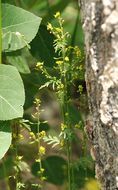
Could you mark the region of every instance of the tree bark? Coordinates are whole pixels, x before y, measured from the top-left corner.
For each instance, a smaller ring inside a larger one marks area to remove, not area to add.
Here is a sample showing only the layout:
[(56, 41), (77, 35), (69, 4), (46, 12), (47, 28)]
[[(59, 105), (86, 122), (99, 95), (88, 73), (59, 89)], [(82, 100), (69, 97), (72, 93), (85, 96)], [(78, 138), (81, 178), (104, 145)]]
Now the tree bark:
[(88, 126), (87, 128), (91, 142), (92, 142), (92, 147), (95, 159), (95, 164), (96, 176), (101, 184), (101, 189), (106, 190), (114, 190), (118, 189), (118, 0), (83, 0), (79, 3), (81, 4), (81, 9), (83, 22), (83, 26), (85, 35), (86, 69), (86, 82), (88, 97), (90, 111), (92, 118), (93, 127), (92, 128)]

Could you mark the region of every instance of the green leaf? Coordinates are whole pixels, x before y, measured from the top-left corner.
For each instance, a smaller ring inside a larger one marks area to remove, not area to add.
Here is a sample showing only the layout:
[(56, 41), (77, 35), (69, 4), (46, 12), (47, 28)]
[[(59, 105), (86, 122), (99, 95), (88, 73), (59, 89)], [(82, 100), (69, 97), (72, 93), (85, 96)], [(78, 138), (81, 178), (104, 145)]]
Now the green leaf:
[[(2, 160), (4, 161), (0, 163), (0, 179), (3, 179), (10, 176), (12, 171), (13, 171), (14, 166), (13, 157), (12, 156), (8, 157), (10, 156), (6, 157), (6, 159)], [(6, 171), (4, 169), (5, 167)]]
[(80, 122), (81, 120), (82, 122), (82, 117), (80, 112), (79, 111), (77, 107), (76, 107), (71, 103), (69, 103), (68, 106), (68, 110), (70, 122), (73, 126), (74, 125)]
[[(45, 176), (47, 181), (56, 185), (61, 185), (63, 184), (65, 179), (66, 179), (65, 173), (67, 172), (67, 164), (66, 159), (65, 161), (62, 157), (56, 156), (50, 156), (48, 157), (44, 160), (42, 161), (42, 165), (45, 170), (44, 175)], [(38, 172), (40, 169), (40, 164), (36, 162), (32, 167), (32, 173), (37, 176), (38, 176)]]
[(3, 12), (2, 19), (2, 28), (3, 36), (2, 34), (3, 40), (3, 48), (2, 46), (3, 51), (9, 52), (12, 51), (23, 48), (24, 47), (28, 45), (28, 43), (32, 41), (32, 40), (35, 36), (38, 30), (41, 20), (41, 18), (36, 16), (33, 14), (18, 7), (8, 4), (2, 4), (2, 14)]
[(95, 174), (94, 169), (94, 163), (92, 159), (90, 157), (86, 156), (87, 157), (80, 157), (78, 161), (75, 163), (74, 162), (73, 170), (75, 178), (74, 179), (74, 184), (75, 184), (80, 188), (82, 188), (86, 182), (86, 179), (89, 178), (94, 178)]
[(56, 57), (56, 56), (53, 45), (54, 37), (47, 29), (46, 26), (42, 25), (41, 25), (37, 34), (33, 41), (31, 43), (31, 52), (32, 54), (37, 60), (44, 61), (45, 66), (52, 67), (54, 63), (54, 57)]
[(46, 23), (47, 25), (47, 22), (52, 21), (50, 20), (54, 19), (54, 15), (57, 11), (62, 12), (67, 6), (71, 1), (72, 3), (72, 0), (63, 0), (65, 1), (59, 0), (57, 4), (56, 2), (53, 6), (50, 7), (49, 11), (45, 16), (43, 19), (43, 23)]
[(23, 115), (23, 107), (25, 99), (24, 87), (22, 81), (22, 80), (16, 68), (12, 66), (8, 65), (5, 65), (1, 64), (0, 67), (0, 120), (10, 120), (15, 118), (22, 117)]
[(0, 121), (0, 159), (2, 159), (3, 158), (5, 154), (8, 150), (11, 144), (12, 134), (11, 136), (10, 122), (8, 121)]
[(6, 54), (6, 57), (7, 63), (12, 65), (16, 67), (20, 73), (22, 73), (26, 74), (30, 73), (29, 64), (29, 63), (26, 56), (27, 56), (28, 52), (30, 54), (29, 52), (25, 50), (25, 47), (24, 49), (15, 51), (14, 52), (10, 52)]
[(35, 94), (39, 92), (39, 87), (45, 82), (45, 78), (41, 73), (41, 72), (35, 70), (34, 69), (31, 73), (26, 75), (27, 74), (23, 75), (22, 76), (25, 88), (26, 98), (25, 105), (25, 109), (31, 106), (32, 106), (34, 100), (34, 96), (37, 95)]

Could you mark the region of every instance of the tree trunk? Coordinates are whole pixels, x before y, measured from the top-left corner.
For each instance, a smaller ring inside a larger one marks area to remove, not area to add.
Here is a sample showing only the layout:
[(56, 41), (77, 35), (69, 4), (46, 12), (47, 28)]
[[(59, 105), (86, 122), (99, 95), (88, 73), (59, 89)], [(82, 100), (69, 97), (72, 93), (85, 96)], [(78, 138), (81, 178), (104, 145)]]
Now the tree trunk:
[(86, 82), (88, 97), (90, 111), (92, 118), (93, 127), (90, 126), (86, 127), (92, 142), (92, 152), (94, 153), (95, 161), (96, 176), (101, 184), (101, 189), (106, 190), (114, 190), (118, 189), (118, 0), (83, 0), (79, 3), (81, 4), (81, 9), (83, 22), (83, 26), (85, 34), (86, 58)]

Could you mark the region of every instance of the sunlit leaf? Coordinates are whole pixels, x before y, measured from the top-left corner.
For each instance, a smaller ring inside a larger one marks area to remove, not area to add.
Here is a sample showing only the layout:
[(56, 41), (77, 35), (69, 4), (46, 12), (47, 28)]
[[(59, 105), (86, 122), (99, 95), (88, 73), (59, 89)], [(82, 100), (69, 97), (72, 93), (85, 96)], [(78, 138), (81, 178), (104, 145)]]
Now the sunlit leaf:
[(24, 9), (8, 4), (2, 4), (2, 26), (3, 36), (2, 34), (3, 40), (2, 47), (3, 51), (9, 52), (12, 51), (23, 48), (24, 46), (28, 46), (28, 43), (32, 41), (32, 40), (35, 36), (38, 30), (41, 20), (41, 18), (36, 16), (33, 14), (24, 10)]
[(5, 65), (1, 64), (0, 67), (0, 120), (10, 120), (15, 118), (22, 117), (23, 115), (23, 107), (25, 99), (24, 87), (22, 81), (22, 80), (16, 68), (12, 66), (8, 65)]
[(11, 144), (12, 134), (11, 136), (10, 122), (6, 121), (0, 121), (0, 159), (2, 159), (3, 158), (5, 154), (8, 150)]

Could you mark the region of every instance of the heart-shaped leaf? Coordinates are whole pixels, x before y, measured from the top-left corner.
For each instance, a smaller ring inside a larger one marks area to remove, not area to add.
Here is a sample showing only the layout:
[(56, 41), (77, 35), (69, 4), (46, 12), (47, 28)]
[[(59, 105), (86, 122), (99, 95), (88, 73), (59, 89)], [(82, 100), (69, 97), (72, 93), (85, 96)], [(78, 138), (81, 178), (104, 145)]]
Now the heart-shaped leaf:
[(2, 39), (3, 37), (2, 47), (3, 51), (8, 52), (23, 48), (24, 47), (28, 45), (28, 43), (32, 41), (32, 40), (35, 36), (38, 30), (41, 20), (41, 18), (36, 16), (33, 14), (21, 8), (8, 4), (2, 4), (2, 33), (3, 31)]
[(23, 115), (23, 107), (25, 99), (25, 96), (23, 83), (19, 73), (15, 67), (14, 66), (6, 65), (1, 64), (0, 67), (0, 120), (10, 120), (15, 118), (22, 117)]
[(2, 159), (3, 158), (5, 154), (8, 150), (11, 144), (12, 134), (11, 136), (10, 122), (8, 121), (0, 121), (0, 159)]

